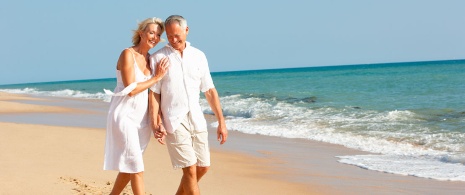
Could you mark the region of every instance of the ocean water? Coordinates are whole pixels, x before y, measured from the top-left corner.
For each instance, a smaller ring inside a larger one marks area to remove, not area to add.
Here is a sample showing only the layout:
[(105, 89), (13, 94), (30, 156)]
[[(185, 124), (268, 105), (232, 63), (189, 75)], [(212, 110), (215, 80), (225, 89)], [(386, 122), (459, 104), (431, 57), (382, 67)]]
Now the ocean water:
[[(367, 155), (338, 156), (339, 162), (358, 166), (366, 169), (390, 173), (442, 180), (457, 181), (465, 181), (465, 60), (424, 62), (318, 67), (212, 73), (215, 84), (220, 95), (228, 129), (245, 133), (288, 138), (297, 138), (321, 141), (336, 144), (371, 153)], [(114, 89), (116, 78), (104, 79), (9, 85), (0, 85), (0, 91), (12, 93), (97, 99), (107, 102), (111, 99), (103, 93), (103, 88)], [(213, 114), (204, 98), (201, 102), (204, 113)]]

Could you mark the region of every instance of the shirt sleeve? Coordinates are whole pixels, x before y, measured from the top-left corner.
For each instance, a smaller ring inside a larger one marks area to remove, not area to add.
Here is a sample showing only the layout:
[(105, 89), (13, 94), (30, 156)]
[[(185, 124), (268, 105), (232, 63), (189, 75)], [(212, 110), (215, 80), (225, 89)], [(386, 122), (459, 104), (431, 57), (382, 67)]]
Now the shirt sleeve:
[[(156, 54), (152, 54), (154, 55), (151, 55), (149, 60), (150, 62), (150, 66), (153, 71), (152, 77), (155, 76), (156, 71), (156, 67), (157, 63), (161, 58), (159, 58)], [(149, 89), (155, 93), (160, 94), (161, 88), (161, 84), (162, 80), (159, 81), (150, 87), (151, 88)]]
[(209, 70), (208, 63), (207, 59), (206, 58), (204, 54), (202, 61), (203, 70), (203, 74), (201, 78), (201, 83), (200, 88), (202, 92), (205, 92), (212, 88), (215, 88), (211, 75)]

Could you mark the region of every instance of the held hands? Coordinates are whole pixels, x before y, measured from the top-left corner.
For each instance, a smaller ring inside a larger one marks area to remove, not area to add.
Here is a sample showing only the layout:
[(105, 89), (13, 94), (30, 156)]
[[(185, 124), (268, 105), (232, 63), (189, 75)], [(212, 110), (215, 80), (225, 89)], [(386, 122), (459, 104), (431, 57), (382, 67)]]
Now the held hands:
[(163, 77), (167, 72), (169, 68), (170, 64), (169, 62), (169, 58), (167, 57), (165, 57), (162, 59), (157, 63), (154, 77), (159, 78)]
[(166, 135), (167, 135), (166, 129), (164, 128), (163, 124), (158, 124), (160, 125), (155, 125), (153, 126), (153, 130), (154, 136), (160, 144), (165, 145), (165, 140), (164, 140)]

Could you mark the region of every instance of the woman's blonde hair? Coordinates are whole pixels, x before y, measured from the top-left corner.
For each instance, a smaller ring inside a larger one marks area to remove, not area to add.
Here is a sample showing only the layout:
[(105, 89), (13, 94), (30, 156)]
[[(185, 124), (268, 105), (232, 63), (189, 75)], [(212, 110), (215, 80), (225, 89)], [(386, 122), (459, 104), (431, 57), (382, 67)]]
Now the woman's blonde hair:
[(140, 36), (139, 32), (144, 31), (149, 24), (154, 24), (158, 25), (161, 29), (162, 34), (163, 33), (165, 29), (163, 21), (159, 18), (154, 17), (152, 18), (148, 18), (139, 23), (137, 29), (133, 31), (133, 36), (132, 41), (134, 45), (135, 46), (139, 44), (141, 39)]

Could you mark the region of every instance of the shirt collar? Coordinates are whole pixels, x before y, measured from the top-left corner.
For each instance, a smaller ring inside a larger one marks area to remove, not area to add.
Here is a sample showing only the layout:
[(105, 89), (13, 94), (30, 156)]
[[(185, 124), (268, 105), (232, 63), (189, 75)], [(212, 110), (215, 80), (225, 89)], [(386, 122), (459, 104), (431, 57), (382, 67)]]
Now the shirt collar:
[[(186, 41), (186, 46), (185, 51), (189, 46), (190, 48), (191, 43), (190, 45), (190, 42)], [(165, 47), (168, 47), (172, 49), (173, 50), (175, 50), (171, 45), (169, 42)]]

